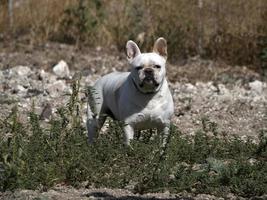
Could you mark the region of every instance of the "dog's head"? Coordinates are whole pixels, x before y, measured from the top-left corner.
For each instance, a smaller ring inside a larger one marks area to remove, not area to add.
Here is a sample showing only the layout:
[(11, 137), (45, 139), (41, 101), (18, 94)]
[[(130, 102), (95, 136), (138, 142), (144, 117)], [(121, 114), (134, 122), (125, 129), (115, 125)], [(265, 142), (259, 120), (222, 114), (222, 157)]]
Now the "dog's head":
[(144, 93), (152, 93), (157, 92), (160, 88), (165, 78), (166, 70), (165, 66), (167, 57), (167, 41), (163, 38), (159, 38), (154, 42), (153, 52), (147, 53), (141, 53), (139, 48), (136, 43), (131, 40), (127, 42), (126, 47), (127, 57), (130, 64), (132, 68), (131, 72), (131, 76), (138, 90)]

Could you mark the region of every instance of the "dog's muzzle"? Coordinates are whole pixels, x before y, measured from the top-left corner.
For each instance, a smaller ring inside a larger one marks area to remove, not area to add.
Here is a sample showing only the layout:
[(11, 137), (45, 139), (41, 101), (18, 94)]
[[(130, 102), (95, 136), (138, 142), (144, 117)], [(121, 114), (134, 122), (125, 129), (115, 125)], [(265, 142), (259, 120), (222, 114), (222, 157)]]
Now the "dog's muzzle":
[(158, 85), (160, 84), (156, 81), (155, 77), (154, 70), (150, 68), (146, 68), (145, 70), (144, 68), (143, 74), (144, 72), (144, 76), (143, 81), (142, 79), (139, 85), (141, 88), (145, 86), (147, 86), (151, 88), (156, 87), (160, 86)]

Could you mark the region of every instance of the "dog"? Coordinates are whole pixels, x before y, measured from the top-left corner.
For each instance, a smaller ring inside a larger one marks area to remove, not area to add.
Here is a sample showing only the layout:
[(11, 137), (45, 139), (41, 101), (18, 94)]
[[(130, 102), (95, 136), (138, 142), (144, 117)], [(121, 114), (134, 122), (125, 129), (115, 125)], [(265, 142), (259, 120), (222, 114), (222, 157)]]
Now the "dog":
[(123, 123), (124, 138), (124, 142), (126, 145), (130, 145), (130, 141), (134, 138), (134, 132), (146, 129), (151, 129), (156, 128), (158, 132), (163, 133), (163, 144), (166, 144), (169, 133), (171, 118), (174, 112), (174, 108), (173, 99), (167, 83), (166, 76), (167, 44), (166, 40), (161, 37), (156, 40), (153, 48), (153, 52), (147, 53), (141, 53), (139, 48), (135, 42), (129, 40), (126, 45), (126, 52), (128, 61), (131, 67), (131, 72), (114, 72), (101, 77), (95, 84), (91, 90), (90, 97), (88, 101), (87, 118), (87, 126), (89, 143), (93, 143), (95, 137), (97, 133), (103, 125), (107, 116), (120, 121)]

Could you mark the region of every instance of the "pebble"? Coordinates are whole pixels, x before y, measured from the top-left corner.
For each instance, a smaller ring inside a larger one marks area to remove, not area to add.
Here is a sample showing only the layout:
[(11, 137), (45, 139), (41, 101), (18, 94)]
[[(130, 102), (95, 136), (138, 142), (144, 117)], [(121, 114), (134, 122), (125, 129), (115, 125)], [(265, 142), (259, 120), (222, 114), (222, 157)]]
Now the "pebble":
[(70, 71), (67, 63), (63, 60), (61, 60), (58, 64), (53, 67), (53, 71), (55, 75), (56, 75), (60, 78), (70, 78)]
[(256, 80), (254, 81), (249, 83), (249, 86), (252, 91), (258, 94), (261, 94), (263, 91), (263, 83), (260, 81)]
[(32, 70), (28, 67), (26, 66), (17, 66), (13, 68), (12, 67), (11, 72), (12, 74), (20, 76), (28, 76)]

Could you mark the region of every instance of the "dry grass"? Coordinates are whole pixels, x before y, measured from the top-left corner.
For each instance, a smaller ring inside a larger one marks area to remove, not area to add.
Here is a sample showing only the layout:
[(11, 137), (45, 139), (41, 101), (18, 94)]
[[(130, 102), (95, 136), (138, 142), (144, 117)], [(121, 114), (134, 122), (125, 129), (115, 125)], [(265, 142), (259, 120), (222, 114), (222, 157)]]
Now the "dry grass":
[[(169, 42), (169, 53), (173, 60), (183, 58), (200, 54), (204, 57), (215, 59), (221, 59), (231, 64), (255, 64), (262, 67), (266, 61), (261, 59), (260, 54), (263, 50), (267, 48), (267, 31), (266, 27), (267, 9), (267, 5), (265, 0), (250, 0), (246, 1), (240, 0), (233, 1), (229, 0), (224, 1), (202, 0), (203, 4), (202, 10), (199, 7), (199, 0), (169, 0), (165, 1), (157, 0), (131, 0), (127, 1), (121, 0), (46, 0), (42, 1), (32, 0), (15, 0), (14, 13), (14, 24), (12, 30), (15, 36), (28, 35), (32, 43), (53, 40), (81, 45), (87, 44), (93, 46), (108, 46), (115, 44), (120, 50), (124, 49), (125, 42), (129, 39), (133, 39), (137, 41), (143, 50), (149, 50), (155, 38), (162, 36), (166, 37)], [(7, 3), (0, 3), (0, 33), (10, 33), (8, 22)]]
[(10, 31), (15, 32), (19, 35), (22, 34), (31, 34), (32, 40), (41, 41), (47, 40), (53, 34), (58, 30), (60, 24), (59, 23), (63, 15), (65, 9), (70, 6), (74, 5), (78, 1), (74, 0), (50, 0), (38, 1), (34, 0), (24, 1), (26, 0), (18, 1), (15, 0), (13, 11), (14, 15), (13, 14), (14, 20), (13, 18), (14, 23), (12, 29), (9, 25), (9, 21), (7, 7), (8, 7), (7, 3), (2, 3), (0, 6), (1, 12), (0, 10), (1, 15), (0, 22), (0, 32), (5, 32)]

